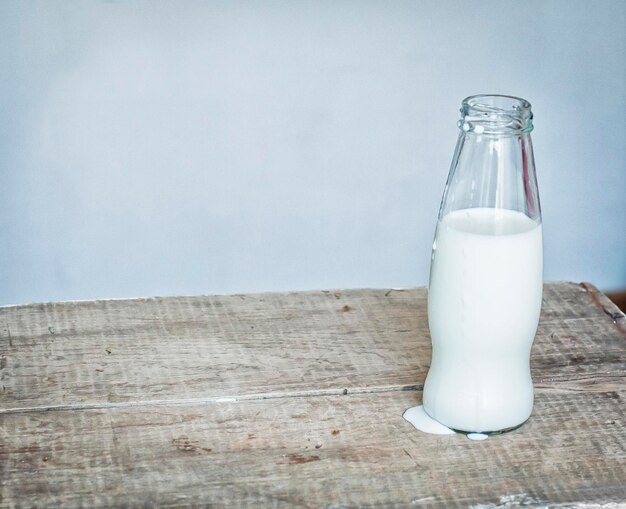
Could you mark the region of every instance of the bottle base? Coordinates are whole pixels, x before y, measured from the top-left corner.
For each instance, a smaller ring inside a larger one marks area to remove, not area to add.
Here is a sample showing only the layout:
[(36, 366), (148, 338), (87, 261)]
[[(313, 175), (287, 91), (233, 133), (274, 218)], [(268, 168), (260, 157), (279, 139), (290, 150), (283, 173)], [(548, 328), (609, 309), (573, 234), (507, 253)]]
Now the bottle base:
[(516, 430), (525, 424), (529, 420), (527, 419), (521, 423), (517, 425), (499, 430), (487, 431), (475, 431), (477, 430), (472, 431), (462, 430), (454, 428), (449, 428), (457, 433), (461, 434), (470, 435), (484, 435), (488, 437), (508, 433), (512, 431)]

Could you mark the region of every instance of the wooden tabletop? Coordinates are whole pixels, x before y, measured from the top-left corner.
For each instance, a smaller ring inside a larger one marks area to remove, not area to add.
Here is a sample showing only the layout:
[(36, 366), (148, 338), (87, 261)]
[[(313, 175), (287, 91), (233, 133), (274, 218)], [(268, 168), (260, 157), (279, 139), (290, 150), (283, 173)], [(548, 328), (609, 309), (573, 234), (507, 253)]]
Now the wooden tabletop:
[(626, 502), (626, 317), (590, 284), (546, 284), (542, 316), (531, 359), (537, 398), (531, 419), (516, 431), (476, 443), (461, 435), (437, 436), (420, 433), (401, 417), (405, 409), (421, 403), (421, 391), (430, 360), (425, 290), (359, 290), (223, 296), (182, 297), (39, 304), (0, 308), (0, 507), (138, 507), (165, 506), (346, 508), (353, 507), (601, 507), (623, 507)]

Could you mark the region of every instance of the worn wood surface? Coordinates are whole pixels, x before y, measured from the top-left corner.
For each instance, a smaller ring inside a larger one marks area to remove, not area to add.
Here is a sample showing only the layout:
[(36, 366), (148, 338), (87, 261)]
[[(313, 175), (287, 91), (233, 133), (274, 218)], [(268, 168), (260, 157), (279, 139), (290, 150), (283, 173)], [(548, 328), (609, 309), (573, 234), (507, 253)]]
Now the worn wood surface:
[(541, 507), (620, 507), (626, 504), (626, 320), (621, 312), (591, 285), (555, 284), (545, 286), (542, 317), (531, 360), (537, 400), (531, 420), (519, 430), (481, 442), (471, 442), (461, 435), (438, 437), (419, 433), (400, 417), (405, 409), (421, 402), (421, 390), (430, 359), (425, 290), (378, 290), (149, 299), (47, 304), (0, 308), (0, 507), (81, 507), (201, 505), (219, 507), (508, 507), (518, 505)]

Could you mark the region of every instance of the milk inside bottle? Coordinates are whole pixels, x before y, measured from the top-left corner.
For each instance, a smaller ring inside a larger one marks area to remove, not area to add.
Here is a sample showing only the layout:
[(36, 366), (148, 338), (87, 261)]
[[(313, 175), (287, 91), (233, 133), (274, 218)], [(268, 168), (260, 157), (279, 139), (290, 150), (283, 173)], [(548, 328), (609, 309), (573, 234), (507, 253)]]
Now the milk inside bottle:
[(502, 96), (473, 96), (463, 102), (461, 132), (444, 194), (433, 246), (429, 286), (428, 315), (433, 350), (431, 364), (424, 388), (424, 410), (437, 421), (453, 429), (469, 432), (496, 432), (516, 427), (529, 418), (533, 407), (533, 390), (529, 364), (531, 348), (538, 324), (542, 294), (543, 272), (542, 226), (530, 135), (532, 128), (530, 105), (522, 99)]

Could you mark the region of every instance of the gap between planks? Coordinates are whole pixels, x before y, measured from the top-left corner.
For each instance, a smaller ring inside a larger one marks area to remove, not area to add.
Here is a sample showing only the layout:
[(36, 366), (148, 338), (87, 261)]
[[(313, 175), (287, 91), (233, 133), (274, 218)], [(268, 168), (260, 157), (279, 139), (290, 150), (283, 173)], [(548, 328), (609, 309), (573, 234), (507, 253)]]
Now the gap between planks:
[(151, 400), (109, 403), (92, 403), (23, 407), (4, 409), (0, 409), (0, 415), (34, 412), (46, 412), (103, 409), (128, 408), (158, 406), (182, 406), (200, 404), (215, 404), (231, 402), (313, 397), (378, 393), (416, 391), (423, 391), (423, 384), (409, 385), (385, 387), (329, 389), (325, 389), (305, 391), (250, 394), (231, 396), (216, 396), (204, 398), (174, 399)]
[[(423, 384), (361, 388), (324, 389), (305, 391), (247, 394), (232, 396), (213, 396), (205, 398), (188, 398), (135, 401), (108, 403), (90, 403), (59, 405), (49, 405), (0, 409), (0, 415), (5, 415), (23, 413), (76, 411), (87, 410), (138, 408), (169, 406), (182, 406), (254, 401), (279, 399), (342, 396), (402, 392), (423, 392)], [(548, 381), (553, 385), (547, 385), (543, 379), (534, 382), (535, 391), (547, 390), (552, 391), (560, 389), (554, 383), (573, 381), (579, 381), (587, 379), (593, 380), (600, 377), (616, 378), (619, 382), (624, 377), (622, 372), (604, 373), (584, 378), (567, 376), (568, 377), (554, 377)], [(561, 388), (567, 392), (576, 391), (571, 388)], [(581, 389), (583, 393), (586, 389)]]

